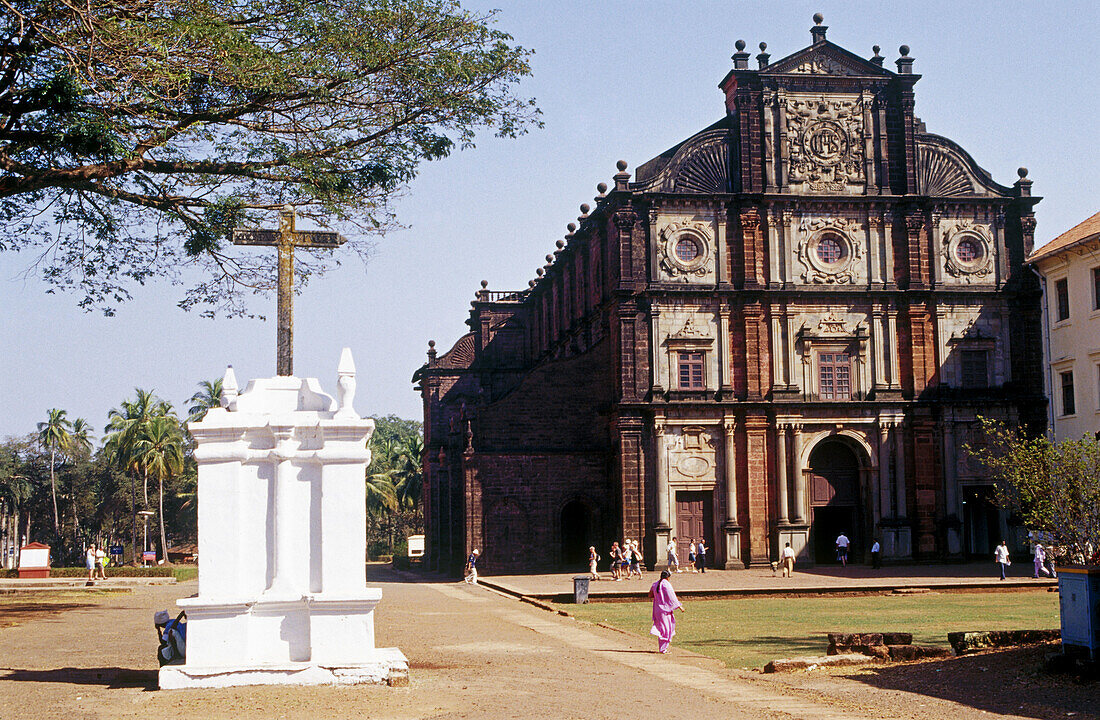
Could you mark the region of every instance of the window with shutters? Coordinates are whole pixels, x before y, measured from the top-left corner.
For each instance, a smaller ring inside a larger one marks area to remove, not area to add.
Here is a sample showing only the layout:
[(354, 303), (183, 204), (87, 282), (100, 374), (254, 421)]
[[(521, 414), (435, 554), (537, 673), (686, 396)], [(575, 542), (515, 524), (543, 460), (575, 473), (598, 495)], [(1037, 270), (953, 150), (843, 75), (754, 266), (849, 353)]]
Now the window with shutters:
[(852, 392), (851, 381), (851, 359), (847, 353), (820, 353), (819, 358), (818, 369), (819, 395), (820, 399), (839, 400), (846, 400), (851, 399)]

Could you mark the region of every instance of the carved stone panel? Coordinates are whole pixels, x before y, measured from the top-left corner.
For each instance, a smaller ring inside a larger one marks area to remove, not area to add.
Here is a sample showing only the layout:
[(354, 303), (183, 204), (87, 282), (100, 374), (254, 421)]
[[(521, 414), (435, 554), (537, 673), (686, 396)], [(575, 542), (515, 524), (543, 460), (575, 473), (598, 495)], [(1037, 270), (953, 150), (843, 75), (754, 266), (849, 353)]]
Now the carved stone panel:
[(714, 274), (714, 241), (711, 223), (692, 221), (682, 221), (669, 223), (661, 229), (657, 241), (657, 261), (664, 280), (704, 281)]
[(803, 282), (813, 284), (849, 284), (862, 281), (865, 277), (864, 244), (861, 237), (864, 231), (858, 222), (842, 218), (824, 218), (812, 219), (806, 218), (799, 224), (796, 256), (802, 267), (801, 278)]
[(863, 138), (863, 105), (859, 97), (822, 96), (817, 97), (803, 96), (787, 96), (785, 110), (790, 159), (788, 170), (788, 182), (794, 192), (841, 194), (862, 193), (865, 184)]
[(941, 220), (940, 226), (941, 246), (940, 253), (946, 284), (981, 284), (994, 282), (994, 258), (996, 250), (990, 225), (977, 224), (967, 219)]

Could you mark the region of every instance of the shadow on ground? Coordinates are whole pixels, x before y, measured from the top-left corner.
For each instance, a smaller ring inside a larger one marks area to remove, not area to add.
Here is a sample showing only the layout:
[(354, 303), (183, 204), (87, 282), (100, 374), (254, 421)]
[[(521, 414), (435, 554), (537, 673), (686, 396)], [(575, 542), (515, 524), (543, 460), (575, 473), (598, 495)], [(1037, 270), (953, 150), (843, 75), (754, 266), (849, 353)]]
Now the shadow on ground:
[(111, 689), (128, 688), (142, 688), (146, 690), (156, 690), (158, 686), (158, 670), (133, 669), (116, 667), (96, 668), (68, 668), (38, 670), (6, 668), (0, 671), (5, 673), (0, 678), (0, 682), (19, 681), (81, 685), (96, 685)]
[(1043, 671), (1044, 654), (1059, 649), (1057, 644), (1013, 648), (936, 661), (882, 666), (867, 666), (862, 670), (848, 674), (851, 679), (882, 689), (903, 691), (944, 699), (998, 715), (1015, 715), (1047, 719), (1072, 717), (1076, 720), (1100, 718), (1100, 682), (1079, 682), (1074, 675), (1054, 675)]

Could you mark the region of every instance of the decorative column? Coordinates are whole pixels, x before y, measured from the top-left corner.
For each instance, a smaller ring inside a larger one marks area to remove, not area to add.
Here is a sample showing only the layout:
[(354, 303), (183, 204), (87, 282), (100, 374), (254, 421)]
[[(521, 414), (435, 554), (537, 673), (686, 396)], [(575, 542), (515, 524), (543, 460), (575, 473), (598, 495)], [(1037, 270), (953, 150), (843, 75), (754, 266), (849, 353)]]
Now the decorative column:
[(893, 516), (891, 500), (889, 467), (890, 463), (889, 428), (889, 422), (879, 420), (878, 466), (878, 483), (878, 503), (880, 510), (880, 519)]
[(895, 425), (896, 479), (896, 500), (897, 516), (899, 520), (907, 518), (906, 485), (905, 454), (905, 439), (904, 422), (900, 422)]
[(787, 427), (785, 423), (777, 423), (776, 444), (776, 462), (777, 512), (777, 520), (780, 525), (788, 524), (789, 520), (788, 483), (786, 444)]
[[(885, 261), (885, 268), (884, 287), (887, 289), (896, 289), (895, 261), (895, 253), (893, 235), (893, 223), (890, 215), (884, 212), (882, 225), (883, 229), (882, 236)], [(889, 194), (889, 182), (884, 185), (884, 190)]]
[(783, 363), (784, 359), (782, 324), (782, 318), (779, 313), (773, 311), (771, 315), (771, 333), (770, 344), (771, 348), (772, 370), (771, 385), (773, 390), (785, 388)]
[(931, 286), (934, 290), (942, 281), (941, 258), (940, 252), (941, 246), (941, 231), (940, 227), (943, 210), (943, 206), (936, 206), (931, 213), (931, 254), (929, 264), (930, 280)]
[(806, 507), (806, 476), (802, 461), (802, 433), (803, 425), (799, 423), (791, 424), (793, 439), (792, 457), (794, 472), (795, 496), (795, 502), (794, 517), (797, 524), (805, 524), (807, 520)]
[(781, 213), (782, 223), (783, 248), (782, 252), (783, 258), (783, 280), (784, 284), (792, 282), (792, 268), (791, 270), (792, 257), (794, 253), (793, 248), (792, 232), (793, 212), (789, 209), (783, 209)]
[(723, 526), (726, 540), (726, 556), (725, 569), (743, 569), (745, 565), (741, 556), (741, 527), (738, 521), (739, 510), (736, 475), (736, 425), (733, 418), (728, 417), (723, 421), (724, 439), (724, 475), (726, 506), (726, 519)]
[(767, 284), (769, 288), (777, 288), (781, 285), (780, 270), (780, 259), (781, 255), (779, 234), (780, 230), (780, 213), (773, 209), (769, 208), (766, 213), (767, 229), (767, 238), (769, 258), (769, 274)]
[(660, 309), (654, 305), (649, 308), (650, 332), (650, 359), (651, 391), (650, 396), (651, 400), (657, 400), (661, 398), (665, 390), (660, 381), (660, 374), (659, 369), (661, 365), (660, 360)]
[[(877, 213), (877, 208), (872, 207), (867, 217), (867, 229), (869, 265), (870, 270), (869, 280), (872, 285), (879, 285), (883, 282), (881, 257), (884, 249), (881, 234), (882, 219)], [(871, 187), (869, 182), (867, 187)]]
[(887, 384), (885, 376), (885, 352), (884, 345), (885, 333), (883, 327), (883, 318), (880, 311), (874, 311), (872, 317), (872, 338), (873, 372), (874, 376), (873, 389), (885, 388)]
[(946, 524), (946, 535), (948, 555), (954, 556), (962, 554), (961, 529), (961, 513), (958, 502), (956, 440), (955, 430), (956, 425), (952, 416), (944, 421), (943, 430), (943, 449), (944, 489)]
[(892, 307), (887, 310), (887, 343), (884, 347), (888, 354), (888, 365), (890, 369), (889, 388), (893, 390), (900, 390), (900, 374), (898, 362), (898, 357), (897, 310)]
[(722, 399), (730, 397), (734, 391), (731, 380), (732, 372), (730, 364), (730, 322), (731, 312), (726, 306), (722, 306), (719, 310), (719, 389)]
[(667, 554), (663, 552), (669, 542), (671, 533), (670, 520), (670, 493), (668, 480), (666, 430), (663, 417), (656, 417), (654, 426), (655, 439), (656, 511), (656, 556), (655, 564), (662, 567), (667, 561)]

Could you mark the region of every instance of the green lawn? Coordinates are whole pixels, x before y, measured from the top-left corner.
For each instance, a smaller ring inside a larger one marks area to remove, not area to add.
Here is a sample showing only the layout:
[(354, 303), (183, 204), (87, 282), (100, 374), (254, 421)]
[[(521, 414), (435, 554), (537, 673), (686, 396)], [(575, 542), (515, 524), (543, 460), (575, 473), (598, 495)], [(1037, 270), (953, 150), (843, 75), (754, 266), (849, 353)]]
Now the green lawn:
[[(677, 635), (673, 644), (720, 660), (730, 667), (759, 668), (771, 659), (807, 655), (825, 655), (828, 632), (911, 632), (915, 643), (947, 646), (947, 632), (960, 631), (1026, 629), (1055, 629), (1059, 627), (1058, 594), (1037, 591), (841, 597), (761, 598), (685, 601), (686, 613), (677, 612)], [(602, 623), (647, 637), (651, 623), (651, 605), (647, 603), (593, 603), (586, 605), (561, 604), (561, 608), (584, 620)]]

